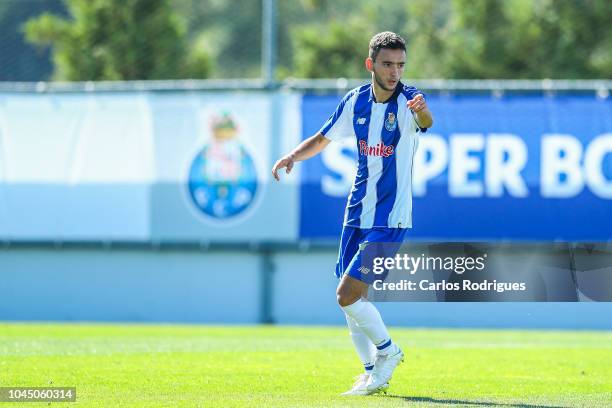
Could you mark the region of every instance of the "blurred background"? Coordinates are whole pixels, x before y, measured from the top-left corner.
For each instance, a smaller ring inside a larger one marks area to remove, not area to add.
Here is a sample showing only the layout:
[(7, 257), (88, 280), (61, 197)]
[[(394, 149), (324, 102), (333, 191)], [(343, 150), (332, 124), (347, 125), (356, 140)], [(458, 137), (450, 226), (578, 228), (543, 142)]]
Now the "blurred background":
[(434, 128), (422, 135), (413, 170), (414, 201), (411, 240), (418, 252), (431, 250), (427, 243), (470, 242), (494, 253), (497, 269), (526, 276), (538, 286), (537, 303), (444, 303), (445, 297), (435, 293), (424, 302), (380, 304), (382, 313), (391, 325), (458, 327), (612, 328), (612, 303), (603, 303), (612, 292), (612, 105), (610, 97), (612, 62), (612, 2), (605, 0), (475, 0), (400, 1), (382, 4), (358, 0), (253, 0), (237, 3), (215, 0), (0, 0), (0, 320), (17, 320), (320, 324), (343, 324), (345, 318), (336, 305), (334, 269), (344, 206), (355, 174), (355, 141), (331, 144), (320, 156), (298, 165), (293, 173), (274, 184), (269, 171), (276, 159), (318, 130), (348, 90), (370, 80), (363, 64), (371, 36), (387, 29), (405, 37), (408, 48), (404, 83), (423, 89), (435, 118)]

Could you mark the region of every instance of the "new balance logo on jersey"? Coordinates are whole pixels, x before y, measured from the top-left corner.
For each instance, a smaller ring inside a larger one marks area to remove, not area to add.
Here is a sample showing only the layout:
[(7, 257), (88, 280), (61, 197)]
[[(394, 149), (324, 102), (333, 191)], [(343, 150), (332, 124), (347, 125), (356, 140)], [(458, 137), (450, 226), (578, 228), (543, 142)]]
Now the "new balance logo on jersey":
[(365, 124), (366, 120), (366, 118), (361, 117), (363, 118), (358, 118), (356, 122), (357, 124), (361, 125)]
[(370, 271), (370, 269), (365, 266), (362, 266), (358, 268), (358, 271), (363, 274), (368, 274)]
[(361, 155), (372, 156), (380, 156), (387, 157), (391, 156), (394, 152), (394, 146), (390, 145), (388, 146), (381, 142), (374, 146), (370, 146), (363, 140), (359, 140), (359, 152)]

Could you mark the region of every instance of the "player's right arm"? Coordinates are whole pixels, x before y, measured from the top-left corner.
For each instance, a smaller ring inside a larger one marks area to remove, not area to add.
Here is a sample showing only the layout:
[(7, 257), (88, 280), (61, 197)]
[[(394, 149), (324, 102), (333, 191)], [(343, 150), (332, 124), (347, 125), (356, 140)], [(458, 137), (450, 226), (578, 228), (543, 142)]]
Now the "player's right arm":
[(272, 174), (278, 182), (279, 178), (278, 171), (285, 168), (287, 174), (291, 172), (295, 162), (305, 160), (310, 158), (321, 152), (330, 142), (354, 134), (352, 122), (350, 118), (353, 98), (356, 90), (353, 90), (345, 95), (334, 112), (325, 123), (318, 133), (305, 140), (297, 146), (294, 150), (277, 161), (272, 170)]
[(299, 144), (293, 151), (283, 157), (276, 162), (272, 170), (272, 174), (277, 181), (281, 179), (278, 174), (279, 170), (285, 168), (288, 175), (291, 171), (295, 162), (302, 161), (310, 158), (321, 152), (330, 142), (330, 139), (326, 138), (322, 133), (317, 133)]

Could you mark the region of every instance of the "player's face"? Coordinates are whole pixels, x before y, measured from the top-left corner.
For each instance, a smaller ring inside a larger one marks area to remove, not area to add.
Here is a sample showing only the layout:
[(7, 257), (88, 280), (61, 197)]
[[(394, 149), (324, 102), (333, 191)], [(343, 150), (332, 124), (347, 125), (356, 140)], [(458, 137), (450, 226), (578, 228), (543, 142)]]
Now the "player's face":
[(392, 49), (381, 49), (372, 64), (372, 68), (373, 78), (381, 88), (387, 91), (393, 91), (397, 85), (402, 75), (405, 66), (406, 54), (404, 50)]

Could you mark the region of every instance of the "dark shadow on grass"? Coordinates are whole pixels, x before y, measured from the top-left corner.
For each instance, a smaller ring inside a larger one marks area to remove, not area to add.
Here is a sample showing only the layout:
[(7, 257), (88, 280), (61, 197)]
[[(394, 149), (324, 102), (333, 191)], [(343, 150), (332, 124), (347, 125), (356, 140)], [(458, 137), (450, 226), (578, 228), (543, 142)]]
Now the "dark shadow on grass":
[(427, 397), (416, 397), (396, 395), (386, 394), (385, 397), (390, 398), (402, 399), (407, 402), (418, 402), (434, 404), (457, 404), (477, 406), (492, 407), (524, 408), (567, 408), (560, 406), (536, 405), (516, 403), (500, 403), (490, 402), (474, 401), (450, 399), (438, 399)]

